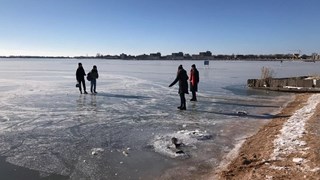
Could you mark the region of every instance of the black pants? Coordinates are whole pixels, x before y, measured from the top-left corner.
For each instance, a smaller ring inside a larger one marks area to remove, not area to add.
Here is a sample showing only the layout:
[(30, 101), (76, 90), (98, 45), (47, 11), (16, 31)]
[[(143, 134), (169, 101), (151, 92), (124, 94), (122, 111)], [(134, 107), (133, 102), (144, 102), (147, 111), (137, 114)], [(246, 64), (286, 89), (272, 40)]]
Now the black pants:
[(82, 83), (83, 87), (85, 93), (86, 92), (86, 88), (85, 81), (84, 79), (80, 79), (79, 81), (78, 79), (79, 85), (79, 91), (82, 92), (81, 85)]
[(180, 97), (181, 104), (180, 107), (182, 108), (186, 108), (186, 104), (185, 93), (179, 93)]
[(192, 91), (192, 100), (197, 100), (196, 95), (196, 91)]

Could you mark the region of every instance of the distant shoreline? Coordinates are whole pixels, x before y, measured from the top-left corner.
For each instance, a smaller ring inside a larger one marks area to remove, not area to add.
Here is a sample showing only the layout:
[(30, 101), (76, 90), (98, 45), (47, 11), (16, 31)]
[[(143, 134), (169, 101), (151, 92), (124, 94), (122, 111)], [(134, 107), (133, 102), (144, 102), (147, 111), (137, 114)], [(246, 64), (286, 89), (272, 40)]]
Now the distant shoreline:
[(204, 60), (213, 61), (277, 61), (281, 62), (290, 61), (295, 61), (312, 62), (316, 62), (320, 61), (320, 60), (306, 59), (205, 59), (207, 58), (199, 59), (128, 59), (114, 58), (86, 57), (67, 57), (41, 56), (9, 56), (11, 57), (0, 56), (0, 59), (86, 59), (105, 60), (120, 60), (139, 61), (206, 61)]
[(0, 58), (38, 58), (61, 59), (112, 59), (117, 60), (115, 59), (122, 60), (248, 60), (253, 61), (251, 60), (258, 61), (277, 61), (298, 60), (302, 60), (311, 61), (320, 60), (320, 55), (316, 53), (309, 55), (298, 53), (274, 54), (230, 54), (232, 55), (226, 54), (213, 54), (211, 51), (201, 52), (197, 54), (190, 54), (181, 52), (175, 53), (168, 55), (163, 55), (159, 52), (155, 53), (136, 55), (130, 55), (123, 53), (119, 55), (105, 55), (98, 53), (94, 56), (90, 55), (82, 56), (50, 56), (28, 55), (18, 55), (0, 56)]

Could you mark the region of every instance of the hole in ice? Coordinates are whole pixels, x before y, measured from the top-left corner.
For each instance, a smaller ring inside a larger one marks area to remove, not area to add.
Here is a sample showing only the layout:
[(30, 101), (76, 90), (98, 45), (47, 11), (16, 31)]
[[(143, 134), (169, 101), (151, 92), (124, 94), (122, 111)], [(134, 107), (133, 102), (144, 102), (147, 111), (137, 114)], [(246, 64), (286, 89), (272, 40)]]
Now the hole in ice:
[(154, 149), (155, 152), (168, 156), (172, 158), (189, 158), (190, 156), (190, 152), (195, 149), (197, 149), (196, 144), (204, 140), (207, 140), (212, 139), (212, 135), (209, 134), (205, 131), (195, 130), (191, 131), (187, 130), (182, 130), (175, 133), (171, 133), (162, 135), (157, 135), (151, 142), (149, 147)]

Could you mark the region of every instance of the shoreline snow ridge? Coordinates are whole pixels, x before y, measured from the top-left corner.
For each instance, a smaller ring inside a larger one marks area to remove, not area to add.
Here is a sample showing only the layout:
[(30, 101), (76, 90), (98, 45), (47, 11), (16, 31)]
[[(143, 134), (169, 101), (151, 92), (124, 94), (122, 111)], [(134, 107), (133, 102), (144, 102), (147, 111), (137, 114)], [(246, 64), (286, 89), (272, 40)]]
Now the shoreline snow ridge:
[(320, 157), (318, 151), (320, 144), (318, 140), (320, 136), (318, 130), (320, 127), (319, 117), (320, 119), (320, 94), (296, 94), (295, 99), (287, 104), (281, 111), (276, 118), (272, 120), (265, 125), (255, 134), (247, 138), (236, 153), (236, 157), (229, 159), (227, 167), (218, 168), (208, 179), (296, 179), (319, 179), (320, 175), (320, 165), (319, 167)]
[[(305, 154), (309, 148), (306, 142), (301, 139), (307, 133), (305, 127), (306, 122), (312, 117), (320, 100), (320, 94), (314, 94), (308, 98), (307, 105), (305, 105), (300, 109), (295, 112), (284, 124), (280, 132), (280, 133), (274, 141), (274, 150), (270, 158), (272, 160), (283, 160), (291, 154), (294, 153)], [(304, 170), (309, 171), (315, 171), (320, 170), (320, 168), (310, 169), (305, 163), (309, 161), (301, 157), (296, 157), (291, 160), (301, 166)], [(271, 168), (276, 169), (281, 169), (281, 167), (271, 166)]]

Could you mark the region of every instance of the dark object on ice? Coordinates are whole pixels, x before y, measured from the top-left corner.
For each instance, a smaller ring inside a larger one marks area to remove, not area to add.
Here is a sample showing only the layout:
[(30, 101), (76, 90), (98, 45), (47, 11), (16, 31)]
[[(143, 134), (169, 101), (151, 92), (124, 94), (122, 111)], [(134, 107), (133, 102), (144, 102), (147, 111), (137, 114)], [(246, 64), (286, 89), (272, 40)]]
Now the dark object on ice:
[(85, 81), (84, 76), (86, 76), (85, 70), (84, 69), (82, 65), (82, 63), (78, 63), (78, 67), (76, 73), (76, 80), (78, 81), (79, 85), (79, 90), (82, 95), (81, 83), (83, 85), (84, 93), (85, 94), (87, 94), (86, 89)]
[(186, 71), (183, 69), (182, 65), (179, 65), (177, 74), (176, 79), (168, 86), (171, 87), (177, 83), (178, 81), (179, 83), (179, 90), (178, 92), (180, 96), (180, 100), (181, 102), (179, 107), (177, 108), (181, 110), (186, 110), (186, 103), (185, 94), (188, 94), (188, 78), (189, 78)]
[(174, 137), (172, 138), (171, 139), (172, 143), (174, 144), (176, 149), (177, 149), (176, 154), (185, 154), (185, 152), (179, 148), (184, 144), (182, 143), (178, 143), (178, 139)]
[(189, 78), (190, 84), (190, 90), (192, 93), (192, 99), (189, 101), (197, 101), (196, 95), (197, 89), (198, 91), (199, 76), (199, 72), (196, 67), (194, 63), (191, 67), (190, 74), (190, 80)]
[(198, 131), (194, 131), (190, 133), (191, 137), (196, 138), (198, 140), (207, 140), (212, 139), (212, 135), (206, 133), (202, 133)]
[(75, 86), (76, 86), (78, 89), (80, 85), (79, 84), (78, 82)]
[(252, 160), (247, 159), (246, 157), (242, 157), (243, 161), (242, 162), (243, 165), (248, 165), (252, 163)]
[(195, 138), (198, 140), (207, 140), (212, 139), (212, 135), (206, 134), (198, 136)]
[(181, 150), (177, 151), (176, 150), (176, 154), (185, 154), (185, 152)]
[(174, 137), (172, 138), (171, 139), (172, 143), (175, 145), (176, 149), (179, 149), (181, 147), (182, 143), (178, 143), (178, 139)]
[(244, 115), (242, 116), (249, 114), (245, 111), (238, 111), (237, 114), (240, 115)]

